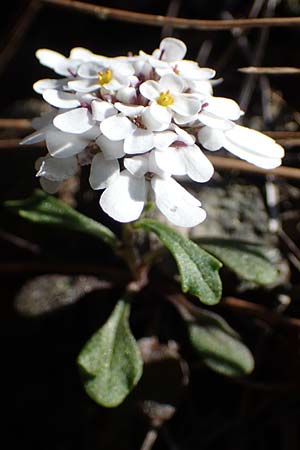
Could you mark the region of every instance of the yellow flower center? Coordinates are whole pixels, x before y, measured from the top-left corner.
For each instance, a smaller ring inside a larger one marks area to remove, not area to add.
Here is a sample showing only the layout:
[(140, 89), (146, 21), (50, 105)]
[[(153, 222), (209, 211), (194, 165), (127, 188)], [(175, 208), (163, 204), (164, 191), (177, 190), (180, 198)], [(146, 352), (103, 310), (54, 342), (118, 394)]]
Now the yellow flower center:
[(169, 90), (165, 92), (161, 92), (159, 96), (156, 100), (159, 105), (166, 107), (171, 105), (174, 103), (174, 99), (170, 94)]
[(106, 69), (105, 71), (101, 72), (98, 73), (98, 81), (101, 86), (102, 86), (109, 83), (112, 79), (113, 78), (111, 69)]

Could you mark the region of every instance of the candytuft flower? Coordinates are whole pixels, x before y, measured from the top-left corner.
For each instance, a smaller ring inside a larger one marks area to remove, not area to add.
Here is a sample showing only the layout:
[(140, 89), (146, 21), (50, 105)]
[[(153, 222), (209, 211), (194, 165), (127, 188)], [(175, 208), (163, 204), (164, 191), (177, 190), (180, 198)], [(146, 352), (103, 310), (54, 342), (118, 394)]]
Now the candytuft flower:
[(174, 177), (186, 176), (195, 182), (205, 183), (212, 177), (214, 169), (203, 150), (214, 151), (224, 148), (234, 155), (260, 167), (271, 169), (280, 165), (285, 152), (273, 139), (236, 123), (243, 113), (237, 103), (231, 99), (213, 96), (214, 69), (199, 66), (196, 62), (184, 59), (187, 51), (186, 45), (180, 40), (169, 37), (162, 40), (158, 48), (150, 55), (140, 51), (138, 55), (111, 58), (95, 54), (86, 49), (78, 47), (71, 50), (69, 58), (49, 49), (39, 49), (36, 54), (41, 63), (63, 78), (38, 80), (34, 85), (34, 89), (51, 107), (51, 112), (33, 120), (32, 124), (36, 131), (22, 141), (22, 145), (45, 141), (49, 153), (37, 161), (36, 168), (42, 187), (49, 192), (56, 192), (61, 182), (76, 173), (80, 165), (90, 165), (90, 185), (93, 190), (104, 190), (100, 199), (100, 205), (105, 212), (117, 221), (129, 222), (139, 218), (150, 195), (162, 214), (175, 225), (186, 227), (194, 226), (202, 222), (206, 216), (200, 201), (188, 192)]

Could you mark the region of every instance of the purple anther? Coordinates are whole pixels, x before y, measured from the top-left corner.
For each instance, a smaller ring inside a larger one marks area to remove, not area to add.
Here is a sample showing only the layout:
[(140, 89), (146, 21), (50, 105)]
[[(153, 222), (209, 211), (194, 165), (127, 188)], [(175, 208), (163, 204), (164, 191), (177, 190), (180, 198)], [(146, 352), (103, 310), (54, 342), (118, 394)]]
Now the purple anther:
[(92, 112), (91, 104), (90, 104), (86, 102), (81, 102), (80, 106), (87, 109), (91, 114)]

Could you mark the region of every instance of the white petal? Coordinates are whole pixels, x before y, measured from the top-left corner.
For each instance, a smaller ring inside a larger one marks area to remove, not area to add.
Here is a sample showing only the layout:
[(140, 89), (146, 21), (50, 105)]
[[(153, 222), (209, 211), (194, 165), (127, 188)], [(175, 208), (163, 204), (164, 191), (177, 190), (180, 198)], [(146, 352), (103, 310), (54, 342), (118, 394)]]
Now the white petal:
[(187, 192), (184, 188), (171, 178), (164, 179), (159, 177), (154, 176), (151, 181), (151, 184), (155, 193), (155, 199), (158, 209), (173, 223), (178, 226), (187, 227), (193, 227), (204, 221), (206, 217), (205, 211), (200, 207), (201, 203), (197, 199)]
[(189, 80), (188, 85), (192, 92), (195, 93), (195, 92), (200, 93), (203, 95), (212, 95), (213, 91), (212, 86), (212, 82), (206, 81), (193, 80)]
[(212, 69), (199, 67), (197, 63), (195, 61), (183, 60), (184, 61), (180, 61), (176, 62), (176, 68), (179, 72), (179, 75), (186, 79), (199, 80), (199, 81), (208, 80), (214, 77), (216, 72)]
[(90, 50), (80, 47), (76, 47), (72, 49), (70, 53), (70, 59), (72, 59), (84, 61), (90, 61), (94, 55)]
[(198, 135), (198, 141), (203, 145), (205, 149), (213, 151), (218, 150), (222, 147), (225, 141), (224, 131), (220, 130), (211, 128), (210, 127), (204, 126), (199, 130)]
[(90, 61), (86, 62), (85, 62), (79, 66), (77, 73), (79, 77), (85, 78), (88, 79), (96, 79), (97, 81), (99, 71), (106, 69), (104, 67), (94, 62)]
[[(155, 102), (153, 102), (148, 108), (151, 115), (164, 126), (167, 125), (168, 127), (170, 123), (172, 118), (172, 114), (170, 110), (166, 107), (160, 105)], [(162, 128), (165, 129), (165, 128), (166, 127)]]
[(85, 132), (80, 135), (80, 138), (83, 139), (90, 141), (94, 141), (100, 134), (100, 129), (98, 125), (94, 125), (94, 126)]
[(252, 153), (240, 146), (229, 143), (226, 140), (223, 147), (239, 158), (243, 159), (248, 162), (262, 168), (267, 169), (272, 169), (280, 166), (282, 162), (280, 158), (269, 158), (257, 155), (256, 153)]
[(56, 194), (60, 186), (61, 182), (52, 181), (47, 179), (48, 178), (41, 177), (39, 178), (40, 184), (43, 190), (50, 194)]
[(63, 132), (52, 126), (47, 130), (45, 138), (48, 151), (49, 151), (50, 155), (58, 159), (69, 157), (77, 154), (81, 152), (88, 145), (89, 141), (87, 140), (81, 139), (81, 136), (74, 134), (67, 133)]
[(76, 80), (73, 80), (68, 82), (68, 87), (72, 90), (84, 93), (91, 92), (92, 92), (99, 89), (100, 87), (99, 83), (94, 79), (80, 79)]
[(225, 136), (227, 141), (235, 145), (241, 146), (246, 150), (255, 153), (260, 156), (273, 158), (275, 159), (279, 158), (283, 158), (284, 154), (284, 149), (279, 145), (271, 138), (255, 130), (244, 127), (235, 124), (231, 130), (225, 132)]
[(188, 145), (193, 145), (195, 142), (195, 137), (184, 130), (178, 126), (174, 124), (171, 125), (171, 126), (180, 138), (180, 142), (181, 141)]
[(87, 108), (77, 108), (58, 115), (54, 118), (53, 122), (54, 126), (63, 131), (69, 133), (80, 134), (85, 132), (92, 128), (94, 124), (93, 125), (92, 117)]
[(104, 101), (99, 100), (95, 100), (91, 102), (92, 113), (93, 119), (101, 122), (102, 121), (107, 118), (117, 114), (118, 112), (115, 107), (111, 103)]
[(66, 57), (59, 53), (48, 49), (40, 49), (36, 51), (36, 56), (41, 64), (52, 69), (57, 73), (61, 75), (70, 75), (70, 73), (68, 69), (68, 60)]
[(134, 131), (136, 127), (127, 117), (120, 115), (115, 115), (104, 120), (100, 125), (101, 132), (110, 140), (116, 141), (124, 139)]
[(78, 169), (78, 165), (76, 157), (71, 157), (60, 159), (54, 158), (49, 156), (44, 159), (36, 176), (44, 177), (52, 181), (62, 181), (76, 174)]
[(171, 115), (166, 109), (168, 117), (165, 117), (169, 120), (165, 121), (161, 121), (159, 117), (157, 117), (156, 111), (156, 107), (157, 105), (160, 109), (161, 107), (154, 102), (149, 106), (145, 108), (142, 114), (142, 119), (143, 123), (148, 130), (153, 131), (162, 131), (166, 130), (169, 126), (171, 119)]
[(178, 139), (178, 135), (173, 131), (167, 130), (166, 131), (158, 132), (154, 133), (154, 147), (158, 148), (159, 149), (163, 149), (169, 147), (172, 143)]
[[(272, 169), (278, 167), (281, 163), (281, 158), (284, 153), (283, 148), (277, 144), (271, 139), (254, 130), (246, 129), (242, 131), (238, 129), (233, 135), (233, 139), (228, 139), (225, 134), (225, 139), (223, 145), (226, 149), (236, 156), (249, 162), (259, 167), (267, 169)], [(249, 139), (247, 141), (241, 140), (241, 137)], [(243, 129), (244, 127), (236, 126)]]
[(57, 110), (53, 108), (53, 111), (46, 113), (42, 113), (39, 117), (35, 117), (32, 121), (31, 124), (34, 129), (39, 130), (47, 126), (52, 126), (52, 123), (53, 119), (57, 114)]
[(184, 83), (182, 79), (174, 73), (164, 75), (159, 82), (159, 86), (160, 92), (164, 92), (170, 90), (171, 94), (176, 93), (180, 93), (183, 91), (184, 87)]
[(124, 167), (133, 175), (137, 177), (141, 177), (145, 175), (149, 170), (149, 156), (147, 155), (140, 155), (130, 158), (125, 158), (124, 161)]
[(34, 91), (40, 94), (42, 93), (47, 89), (55, 89), (62, 88), (63, 84), (67, 84), (68, 78), (63, 78), (65, 79), (42, 79), (34, 83), (33, 87)]
[(116, 97), (119, 102), (127, 104), (134, 104), (136, 101), (137, 96), (136, 93), (136, 89), (133, 87), (127, 86), (122, 88), (117, 92)]
[(103, 87), (109, 91), (116, 91), (125, 86), (128, 86), (129, 84), (129, 80), (127, 77), (121, 78), (123, 77), (115, 77), (109, 82), (104, 84)]
[(80, 101), (76, 97), (74, 94), (66, 92), (53, 89), (48, 89), (43, 92), (43, 96), (44, 100), (53, 106), (58, 108), (67, 109), (75, 108), (80, 105)]
[(155, 67), (154, 64), (155, 69), (155, 72), (161, 77), (162, 77), (166, 75), (174, 72), (173, 68), (167, 63), (166, 62), (166, 66), (159, 67), (161, 66)]
[(138, 219), (143, 209), (146, 197), (146, 192), (145, 179), (133, 177), (127, 170), (123, 170), (117, 179), (113, 181), (103, 193), (100, 200), (100, 205), (105, 212), (114, 219), (120, 222), (130, 222)]
[(201, 101), (197, 97), (192, 95), (193, 94), (181, 94), (174, 96), (174, 102), (170, 107), (172, 110), (181, 115), (190, 117), (195, 115), (200, 109), (201, 105)]
[(183, 59), (186, 53), (187, 49), (185, 44), (180, 40), (174, 38), (168, 37), (164, 39), (161, 42), (159, 47), (162, 52), (161, 56), (161, 60), (166, 61), (175, 61)]
[(175, 148), (171, 147), (162, 150), (155, 150), (153, 153), (153, 157), (157, 165), (161, 170), (167, 174), (172, 175), (184, 175), (187, 173), (186, 168), (185, 159), (183, 154)]
[(192, 116), (184, 116), (174, 112), (174, 114), (173, 118), (175, 123), (182, 126), (186, 126), (187, 127), (192, 126), (193, 123), (198, 120), (198, 114), (196, 114)]
[(209, 112), (206, 112), (206, 110), (203, 110), (202, 112), (198, 114), (198, 118), (201, 122), (203, 124), (212, 128), (214, 128), (222, 130), (227, 130), (233, 128), (233, 123), (228, 120), (219, 117)]
[(30, 145), (41, 142), (45, 140), (45, 136), (47, 129), (46, 127), (36, 131), (29, 135), (23, 138), (19, 143), (21, 145)]
[(140, 105), (130, 105), (130, 106), (122, 104), (123, 103), (117, 102), (114, 105), (118, 110), (128, 117), (134, 117), (139, 115), (143, 112), (144, 108), (144, 106)]
[(105, 136), (101, 135), (96, 139), (96, 143), (99, 147), (103, 153), (104, 157), (108, 160), (120, 158), (124, 156), (125, 155), (124, 148), (124, 140), (117, 141), (113, 141), (109, 139)]
[(117, 160), (106, 160), (102, 154), (98, 152), (94, 157), (92, 161), (89, 180), (91, 187), (95, 190), (100, 189), (104, 189), (118, 177), (120, 171), (119, 164)]
[(153, 133), (150, 131), (138, 128), (134, 132), (125, 139), (124, 145), (124, 149), (125, 153), (130, 154), (135, 154), (144, 153), (148, 151), (153, 148)]
[(242, 114), (239, 105), (234, 101), (232, 99), (219, 97), (209, 97), (207, 100), (208, 105), (205, 108), (205, 112), (213, 113), (217, 116), (225, 119), (234, 120), (238, 120)]
[(192, 146), (184, 147), (179, 150), (184, 155), (187, 175), (193, 180), (197, 182), (206, 182), (213, 176), (214, 170), (213, 166), (206, 156), (204, 154), (196, 144)]
[(156, 81), (152, 80), (148, 80), (141, 84), (139, 89), (141, 94), (142, 95), (146, 98), (150, 100), (153, 100), (159, 97), (160, 91), (160, 87), (159, 85)]
[(127, 61), (123, 59), (123, 61), (115, 60), (114, 59), (111, 63), (111, 67), (113, 70), (114, 74), (118, 75), (119, 74), (127, 78), (134, 74), (134, 68), (132, 64)]

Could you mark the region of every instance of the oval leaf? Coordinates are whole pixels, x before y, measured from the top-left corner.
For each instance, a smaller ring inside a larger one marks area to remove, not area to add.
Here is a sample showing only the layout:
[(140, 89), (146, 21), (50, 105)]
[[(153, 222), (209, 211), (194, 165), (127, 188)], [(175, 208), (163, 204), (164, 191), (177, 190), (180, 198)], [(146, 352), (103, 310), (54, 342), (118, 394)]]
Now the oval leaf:
[(188, 330), (190, 341), (193, 347), (203, 360), (204, 363), (213, 370), (224, 375), (232, 377), (239, 377), (251, 373), (254, 367), (254, 360), (250, 351), (241, 340), (239, 335), (228, 324), (222, 317), (214, 313), (202, 310), (201, 315), (196, 321), (191, 319), (187, 321)]
[(181, 279), (182, 292), (187, 292), (199, 298), (204, 303), (210, 305), (216, 304), (220, 300), (222, 291), (222, 286), (218, 271), (222, 265), (219, 261), (186, 237), (184, 237), (167, 226), (154, 220), (145, 219), (136, 223), (135, 227), (145, 229), (145, 230), (154, 232), (168, 249), (173, 256), (177, 263)]
[(112, 247), (116, 247), (119, 241), (112, 231), (101, 224), (86, 216), (78, 212), (63, 202), (54, 197), (47, 194), (40, 190), (35, 190), (33, 195), (26, 200), (8, 201), (4, 203), (4, 206), (11, 212), (18, 215), (23, 218), (36, 223), (77, 231), (92, 235), (95, 237), (100, 239)]
[(278, 271), (274, 265), (268, 260), (264, 254), (264, 249), (260, 245), (237, 240), (212, 238), (210, 239), (200, 239), (196, 241), (200, 246), (216, 257), (241, 278), (245, 280), (253, 282), (259, 285), (269, 285), (275, 282), (278, 278)]
[(103, 406), (108, 407), (115, 407), (122, 403), (125, 398), (137, 383), (142, 375), (142, 359), (136, 342), (130, 330), (128, 320), (130, 309), (130, 305), (124, 300), (120, 300), (107, 321), (90, 339), (81, 351), (78, 357), (78, 364), (82, 372), (84, 385), (86, 392), (94, 401)]

